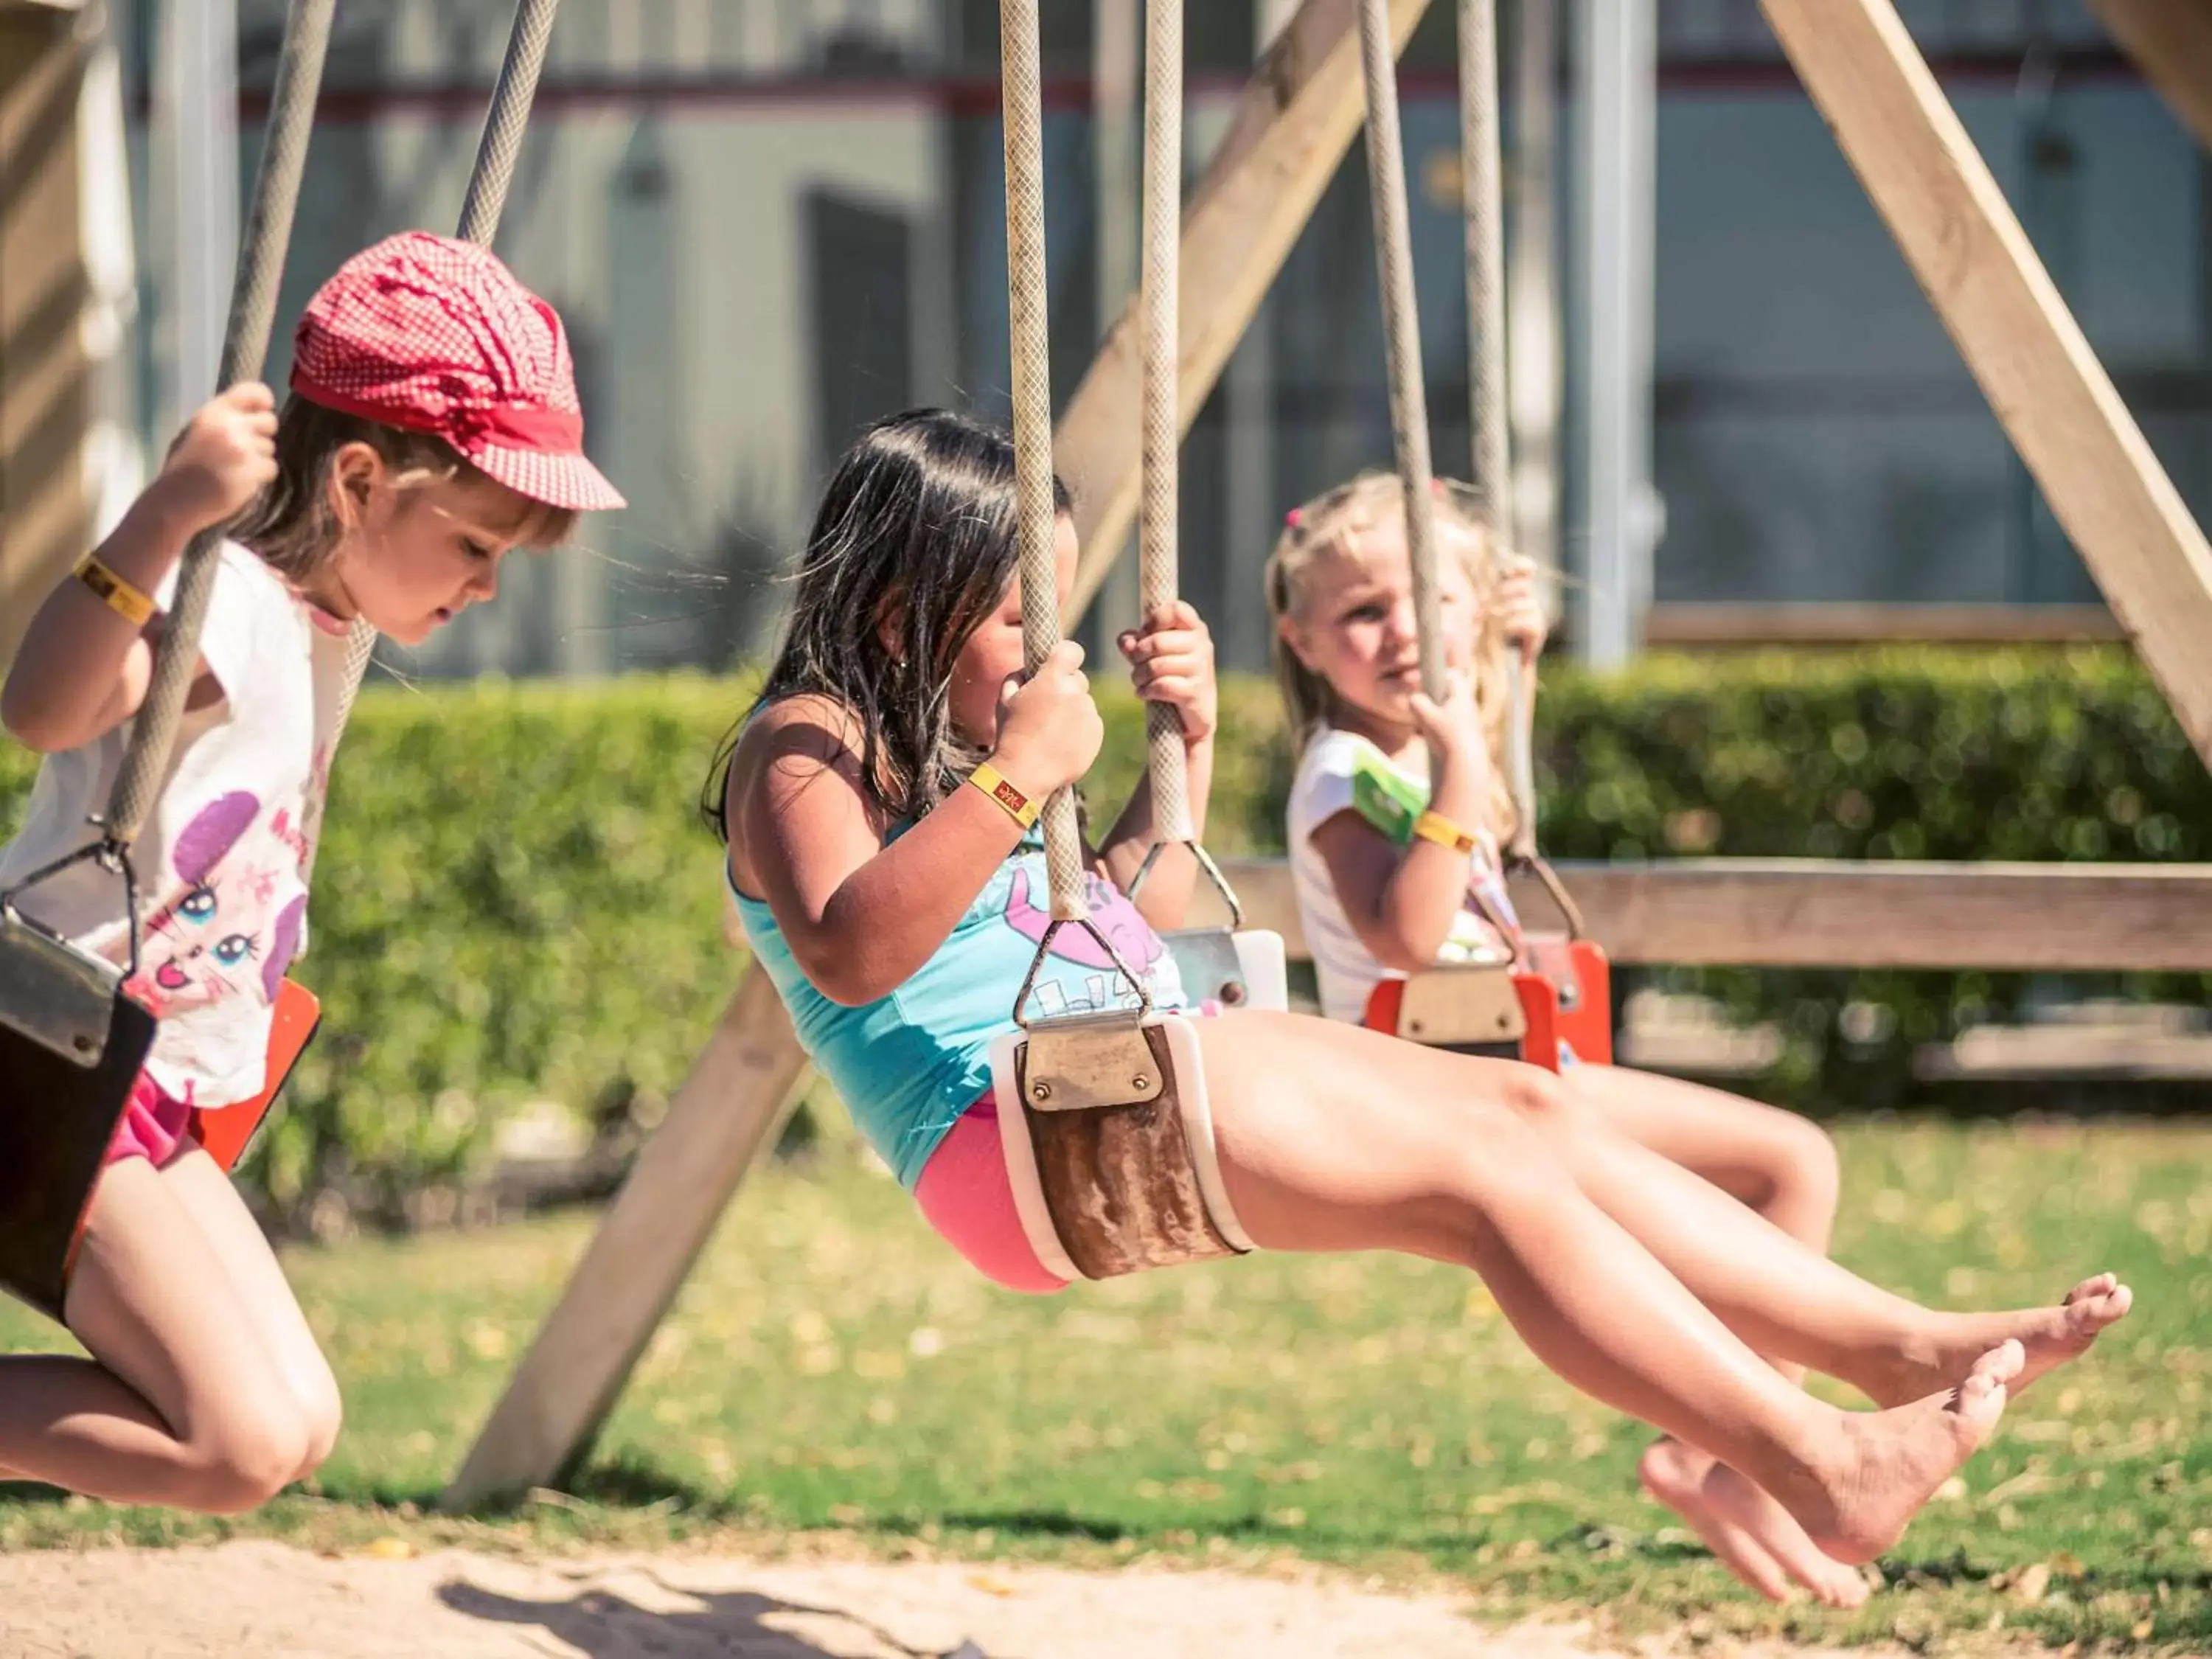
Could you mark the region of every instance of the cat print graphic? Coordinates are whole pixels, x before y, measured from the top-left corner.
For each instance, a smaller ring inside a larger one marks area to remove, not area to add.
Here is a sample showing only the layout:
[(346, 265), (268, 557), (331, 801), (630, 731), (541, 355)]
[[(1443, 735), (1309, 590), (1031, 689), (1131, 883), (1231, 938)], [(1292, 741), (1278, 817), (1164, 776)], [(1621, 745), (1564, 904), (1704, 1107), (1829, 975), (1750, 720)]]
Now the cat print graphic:
[(256, 991), (260, 1000), (273, 1003), (286, 970), (299, 949), (307, 902), (297, 850), (305, 841), (293, 814), (280, 807), (255, 834), (262, 804), (249, 792), (233, 792), (217, 798), (197, 813), (173, 844), (171, 861), (184, 891), (149, 920), (138, 972), (127, 989), (160, 1020)]

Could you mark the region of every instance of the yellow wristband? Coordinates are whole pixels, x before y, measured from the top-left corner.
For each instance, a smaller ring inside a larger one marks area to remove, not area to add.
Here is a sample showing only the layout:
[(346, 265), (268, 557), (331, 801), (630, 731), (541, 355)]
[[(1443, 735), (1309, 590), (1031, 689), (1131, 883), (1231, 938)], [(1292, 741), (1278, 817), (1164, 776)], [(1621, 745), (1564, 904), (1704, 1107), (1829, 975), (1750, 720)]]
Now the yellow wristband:
[(1025, 830), (1036, 823), (1040, 811), (1039, 805), (987, 762), (978, 765), (967, 780), (1001, 808)]
[(1415, 822), (1413, 832), (1415, 836), (1449, 848), (1462, 854), (1473, 854), (1478, 848), (1476, 839), (1451, 820), (1432, 811), (1425, 811)]
[(143, 590), (124, 579), (94, 556), (88, 554), (75, 568), (77, 579), (110, 609), (134, 625), (142, 628), (153, 617), (156, 608), (154, 599)]

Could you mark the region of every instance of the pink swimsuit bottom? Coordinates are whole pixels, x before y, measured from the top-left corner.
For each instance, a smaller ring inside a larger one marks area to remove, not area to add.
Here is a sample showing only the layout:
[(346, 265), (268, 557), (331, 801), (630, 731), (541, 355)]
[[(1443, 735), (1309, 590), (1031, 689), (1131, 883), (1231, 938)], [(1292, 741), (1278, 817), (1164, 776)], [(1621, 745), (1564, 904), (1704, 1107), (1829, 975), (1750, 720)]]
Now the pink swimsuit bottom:
[(924, 1167), (915, 1189), (916, 1200), (929, 1224), (976, 1269), (995, 1283), (1017, 1291), (1047, 1294), (1066, 1288), (1066, 1282), (1044, 1267), (1029, 1243), (1006, 1173), (994, 1095), (987, 1091), (960, 1116)]

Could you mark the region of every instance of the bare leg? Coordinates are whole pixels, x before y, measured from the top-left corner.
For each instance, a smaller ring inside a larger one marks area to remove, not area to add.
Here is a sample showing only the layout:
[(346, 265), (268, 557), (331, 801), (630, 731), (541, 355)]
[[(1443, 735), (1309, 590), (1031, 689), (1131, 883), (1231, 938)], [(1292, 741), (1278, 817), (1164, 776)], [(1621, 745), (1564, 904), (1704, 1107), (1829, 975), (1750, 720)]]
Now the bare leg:
[[(1938, 1314), (1874, 1286), (1795, 1240), (1699, 1178), (1633, 1142), (1572, 1090), (1553, 1088), (1526, 1120), (1553, 1149), (1586, 1194), (1626, 1228), (1746, 1341), (1760, 1351), (1847, 1381), (1884, 1406), (1916, 1399), (1965, 1375), (1980, 1354), (2008, 1339), (2021, 1341), (2026, 1358), (2019, 1387), (2087, 1350), (2100, 1332), (2127, 1313), (2132, 1295), (2106, 1275), (2078, 1285), (2059, 1305), (1990, 1314)], [(1817, 1320), (1805, 1316), (1808, 1296), (1822, 1310)]]
[(226, 1268), (190, 1209), (145, 1160), (129, 1159), (110, 1167), (100, 1182), (65, 1308), (71, 1329), (94, 1357), (14, 1356), (0, 1357), (0, 1465), (22, 1477), (118, 1501), (161, 1504), (216, 1512), (242, 1512), (267, 1500), (304, 1465), (308, 1432)]
[(307, 1453), (290, 1479), (303, 1480), (325, 1460), (337, 1440), (343, 1417), (338, 1386), (265, 1237), (225, 1174), (204, 1152), (195, 1146), (174, 1159), (161, 1173), (168, 1189), (191, 1212), (237, 1293), (246, 1320), (277, 1369), (307, 1434)]
[[(1971, 1454), (1995, 1424), (2021, 1358), (2017, 1345), (2001, 1343), (1948, 1389), (1891, 1413), (1841, 1413), (1789, 1385), (1625, 1230), (1588, 1199), (1528, 1120), (1562, 1099), (1556, 1079), (1531, 1067), (1447, 1056), (1353, 1028), (1288, 1016), (1240, 1014), (1200, 1024), (1207, 1080), (1230, 1194), (1255, 1241), (1274, 1249), (1345, 1251), (1383, 1248), (1465, 1264), (1480, 1271), (1522, 1339), (1557, 1373), (1589, 1394), (1710, 1450), (1772, 1493), (1824, 1549), (1841, 1560), (1869, 1560), (1893, 1544), (1927, 1497)], [(1761, 1317), (1802, 1346), (1831, 1316), (1833, 1287), (1796, 1263), (1773, 1275), (1776, 1305), (1758, 1304)], [(1765, 1227), (1725, 1196), (1684, 1175), (1716, 1205)]]
[[(1562, 1083), (1633, 1141), (1729, 1194), (1808, 1249), (1825, 1255), (1830, 1246), (1841, 1180), (1833, 1142), (1820, 1127), (1794, 1114), (1678, 1079), (1586, 1063), (1563, 1070)], [(1664, 1437), (1649, 1448), (1639, 1462), (1639, 1479), (1647, 1494), (1680, 1516), (1739, 1578), (1771, 1600), (1786, 1600), (1793, 1577), (1826, 1606), (1853, 1607), (1864, 1603), (1870, 1589), (1860, 1573), (1826, 1556), (1779, 1504), (1708, 1452)], [(1788, 1381), (1802, 1382), (1802, 1366), (1773, 1361)]]

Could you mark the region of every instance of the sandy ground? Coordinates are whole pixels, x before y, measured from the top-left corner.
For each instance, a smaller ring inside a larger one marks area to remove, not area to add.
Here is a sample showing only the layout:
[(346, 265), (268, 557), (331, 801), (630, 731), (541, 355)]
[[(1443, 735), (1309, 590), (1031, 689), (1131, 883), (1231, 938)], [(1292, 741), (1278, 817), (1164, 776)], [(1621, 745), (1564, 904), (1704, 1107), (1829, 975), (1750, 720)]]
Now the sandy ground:
[(1291, 1582), (1202, 1572), (1129, 1571), (1116, 1574), (951, 1564), (772, 1564), (687, 1555), (531, 1563), (448, 1552), (398, 1559), (321, 1557), (269, 1542), (237, 1542), (210, 1549), (26, 1553), (0, 1560), (0, 1651), (12, 1659), (1168, 1659), (1347, 1658), (1565, 1659), (1592, 1653), (1571, 1628), (1481, 1629), (1449, 1597), (1382, 1595), (1319, 1574)]

